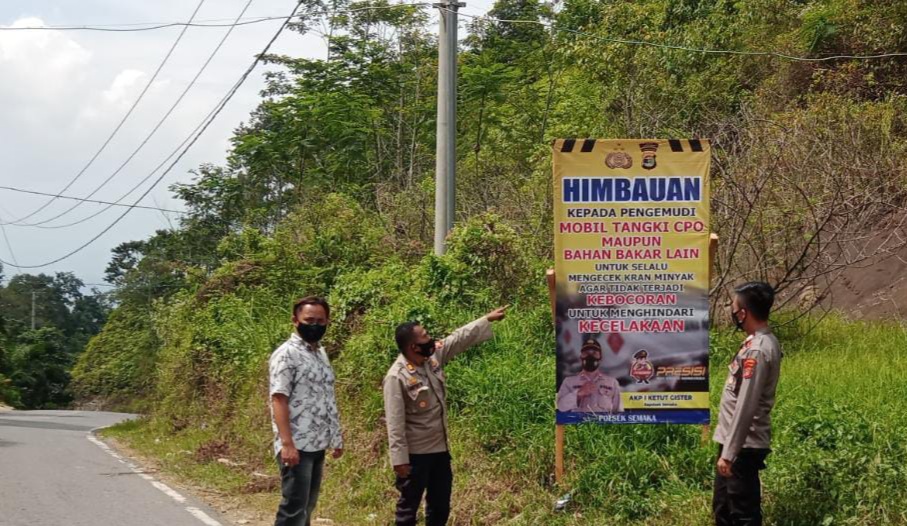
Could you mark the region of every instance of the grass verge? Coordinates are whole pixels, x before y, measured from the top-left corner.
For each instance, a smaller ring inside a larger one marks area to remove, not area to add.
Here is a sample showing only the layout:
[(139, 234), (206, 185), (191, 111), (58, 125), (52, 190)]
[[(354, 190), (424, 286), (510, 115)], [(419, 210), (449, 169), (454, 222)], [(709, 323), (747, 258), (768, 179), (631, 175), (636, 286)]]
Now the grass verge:
[[(575, 502), (566, 513), (551, 512), (552, 502), (561, 494), (550, 483), (553, 437), (550, 411), (544, 407), (526, 408), (507, 386), (507, 379), (526, 374), (553, 379), (553, 362), (544, 361), (532, 373), (505, 348), (482, 348), (449, 372), (451, 389), (463, 389), (451, 416), (455, 478), (452, 525), (559, 525), (610, 524), (645, 526), (709, 524), (714, 447), (700, 445), (698, 428), (688, 426), (574, 427), (567, 432), (567, 465)], [(899, 326), (826, 320), (806, 336), (781, 333), (785, 354), (775, 413), (774, 451), (763, 476), (766, 524), (783, 526), (834, 525), (866, 526), (907, 524), (902, 502), (907, 498), (907, 359), (904, 350), (907, 337)], [(240, 496), (254, 515), (267, 525), (278, 498), (275, 483), (276, 467), (269, 457), (267, 428), (237, 437), (223, 435), (223, 427), (190, 424), (177, 430), (171, 422), (161, 417), (123, 424), (104, 432), (159, 462), (160, 469), (190, 483), (225, 495)], [(340, 525), (391, 524), (395, 498), (382, 421), (358, 414), (360, 390), (340, 395), (348, 450), (340, 461), (329, 461), (317, 515)], [(717, 405), (726, 364), (739, 343), (740, 335), (723, 333), (713, 335), (712, 404)], [(470, 397), (511, 406), (516, 416), (509, 420), (492, 405), (487, 411), (476, 411)], [(259, 440), (259, 455), (231, 444)]]

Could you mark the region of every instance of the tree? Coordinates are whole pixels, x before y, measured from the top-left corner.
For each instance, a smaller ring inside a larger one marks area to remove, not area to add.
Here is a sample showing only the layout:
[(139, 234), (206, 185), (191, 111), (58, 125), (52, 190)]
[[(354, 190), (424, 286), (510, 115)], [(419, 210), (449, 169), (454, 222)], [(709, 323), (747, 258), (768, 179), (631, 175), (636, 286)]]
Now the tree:
[[(71, 399), (67, 391), (71, 366), (90, 338), (102, 329), (110, 309), (106, 296), (95, 290), (89, 295), (82, 294), (83, 282), (71, 273), (58, 273), (53, 276), (21, 274), (14, 275), (5, 286), (0, 286), (0, 401), (28, 408), (65, 406)], [(33, 298), (35, 330), (31, 330)]]
[(73, 363), (74, 356), (66, 348), (64, 334), (57, 329), (47, 327), (28, 332), (21, 336), (19, 343), (13, 350), (9, 358), (11, 372), (9, 376), (12, 386), (18, 391), (21, 403), (25, 408), (48, 408), (63, 407), (71, 401), (71, 397), (67, 391), (69, 380), (69, 370)]

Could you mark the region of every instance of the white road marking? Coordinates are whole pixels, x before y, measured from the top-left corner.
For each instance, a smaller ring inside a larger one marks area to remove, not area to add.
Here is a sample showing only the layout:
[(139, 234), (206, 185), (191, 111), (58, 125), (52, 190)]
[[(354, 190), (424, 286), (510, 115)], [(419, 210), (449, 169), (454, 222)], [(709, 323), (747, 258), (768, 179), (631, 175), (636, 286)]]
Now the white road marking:
[(221, 523), (215, 520), (201, 510), (197, 508), (191, 507), (187, 507), (186, 510), (187, 511), (194, 516), (199, 520), (208, 526), (222, 526)]
[(155, 487), (174, 500), (179, 503), (185, 503), (186, 499), (180, 494), (165, 484), (159, 481), (153, 479), (148, 481)]
[[(187, 502), (185, 497), (162, 482), (155, 480), (154, 477), (144, 472), (134, 464), (130, 462), (114, 451), (105, 443), (96, 437), (94, 433), (101, 428), (90, 430), (86, 438), (121, 463), (125, 465), (132, 471), (148, 482), (175, 501), (181, 504)], [(214, 519), (197, 507), (188, 506), (183, 508), (194, 517), (207, 526), (223, 526), (221, 523)]]

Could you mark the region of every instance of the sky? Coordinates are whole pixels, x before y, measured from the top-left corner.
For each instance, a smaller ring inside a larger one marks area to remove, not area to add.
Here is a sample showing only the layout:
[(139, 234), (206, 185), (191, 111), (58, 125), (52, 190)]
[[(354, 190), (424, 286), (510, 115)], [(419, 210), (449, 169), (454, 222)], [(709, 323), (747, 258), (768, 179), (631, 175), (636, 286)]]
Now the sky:
[[(89, 163), (139, 96), (182, 30), (178, 27), (143, 32), (35, 31), (0, 31), (0, 185), (57, 194)], [(65, 195), (86, 197), (123, 164), (123, 168), (91, 198), (108, 201), (119, 200), (178, 148), (248, 66), (282, 23), (278, 20), (236, 27), (199, 79), (142, 148), (138, 148), (186, 88), (228, 28), (189, 28), (146, 93), (114, 138)], [(0, 4), (0, 27), (17, 27), (187, 22), (201, 0), (159, 0), (152, 2), (113, 0), (3, 0)], [(191, 170), (203, 163), (223, 163), (233, 131), (259, 103), (265, 67), (259, 66), (194, 146), (140, 204), (167, 209), (182, 209), (182, 203), (171, 196), (167, 188), (174, 183), (192, 181)], [(117, 206), (83, 223), (63, 228), (42, 228), (6, 225), (7, 244), (0, 230), (0, 259), (22, 265), (44, 264), (82, 245), (113, 222), (126, 209)], [(111, 249), (125, 241), (147, 238), (156, 231), (175, 225), (178, 215), (134, 208), (122, 221), (84, 250), (60, 262), (43, 268), (19, 270), (4, 264), (4, 274), (72, 272), (86, 283), (101, 283)], [(326, 50), (321, 36), (284, 31), (270, 51), (297, 57), (325, 58)], [(16, 221), (46, 204), (52, 198), (0, 190), (0, 222)], [(247, 0), (205, 0), (194, 20), (228, 22), (239, 14)], [(243, 17), (286, 16), (293, 9), (294, 0), (254, 0)], [(64, 226), (104, 209), (102, 205), (82, 203), (76, 209), (42, 226)], [(47, 221), (72, 207), (77, 202), (59, 199), (22, 223)], [(465, 13), (482, 14), (490, 8), (493, 0), (477, 0), (468, 2)], [(131, 204), (157, 178), (158, 172), (123, 201)], [(461, 38), (465, 21), (461, 19)]]

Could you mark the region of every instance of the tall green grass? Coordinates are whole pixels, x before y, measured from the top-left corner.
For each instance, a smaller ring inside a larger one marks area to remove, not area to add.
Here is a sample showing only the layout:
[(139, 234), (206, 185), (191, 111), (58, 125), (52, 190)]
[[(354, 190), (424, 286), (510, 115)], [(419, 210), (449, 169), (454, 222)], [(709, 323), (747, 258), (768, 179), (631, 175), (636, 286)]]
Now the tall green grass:
[[(544, 350), (547, 307), (526, 308), (518, 304), (508, 319), (497, 327), (495, 339), (456, 359), (449, 368), (452, 434), (458, 483), (455, 504), (455, 524), (483, 524), (485, 519), (521, 524), (599, 524), (598, 519), (611, 524), (708, 524), (714, 456), (713, 445), (700, 445), (700, 428), (693, 426), (576, 426), (568, 429), (566, 442), (568, 483), (575, 501), (569, 514), (551, 513), (552, 500), (562, 492), (550, 485), (553, 460), (553, 356)], [(774, 418), (775, 428), (773, 451), (764, 474), (766, 524), (787, 525), (838, 524), (864, 525), (907, 524), (902, 502), (907, 495), (907, 377), (907, 358), (902, 350), (907, 341), (899, 326), (828, 319), (797, 341), (782, 340), (785, 353)], [(350, 338), (357, 344), (337, 358), (342, 412), (350, 448), (347, 458), (331, 466), (323, 500), (323, 515), (340, 519), (342, 524), (388, 523), (393, 505), (392, 477), (386, 455), (378, 382), (393, 356), (389, 349), (363, 333)], [(241, 416), (265, 411), (262, 392), (237, 397), (244, 404), (225, 418), (208, 412), (203, 422), (206, 431), (199, 435), (199, 420), (180, 430), (161, 426), (171, 415), (157, 414), (157, 438), (201, 445), (229, 430), (233, 456), (259, 463), (257, 469), (271, 470), (267, 419)], [(726, 363), (739, 344), (739, 334), (717, 333), (713, 335), (712, 402), (717, 405)], [(247, 372), (246, 382), (258, 384), (264, 371)], [(456, 323), (470, 316), (451, 312)]]

